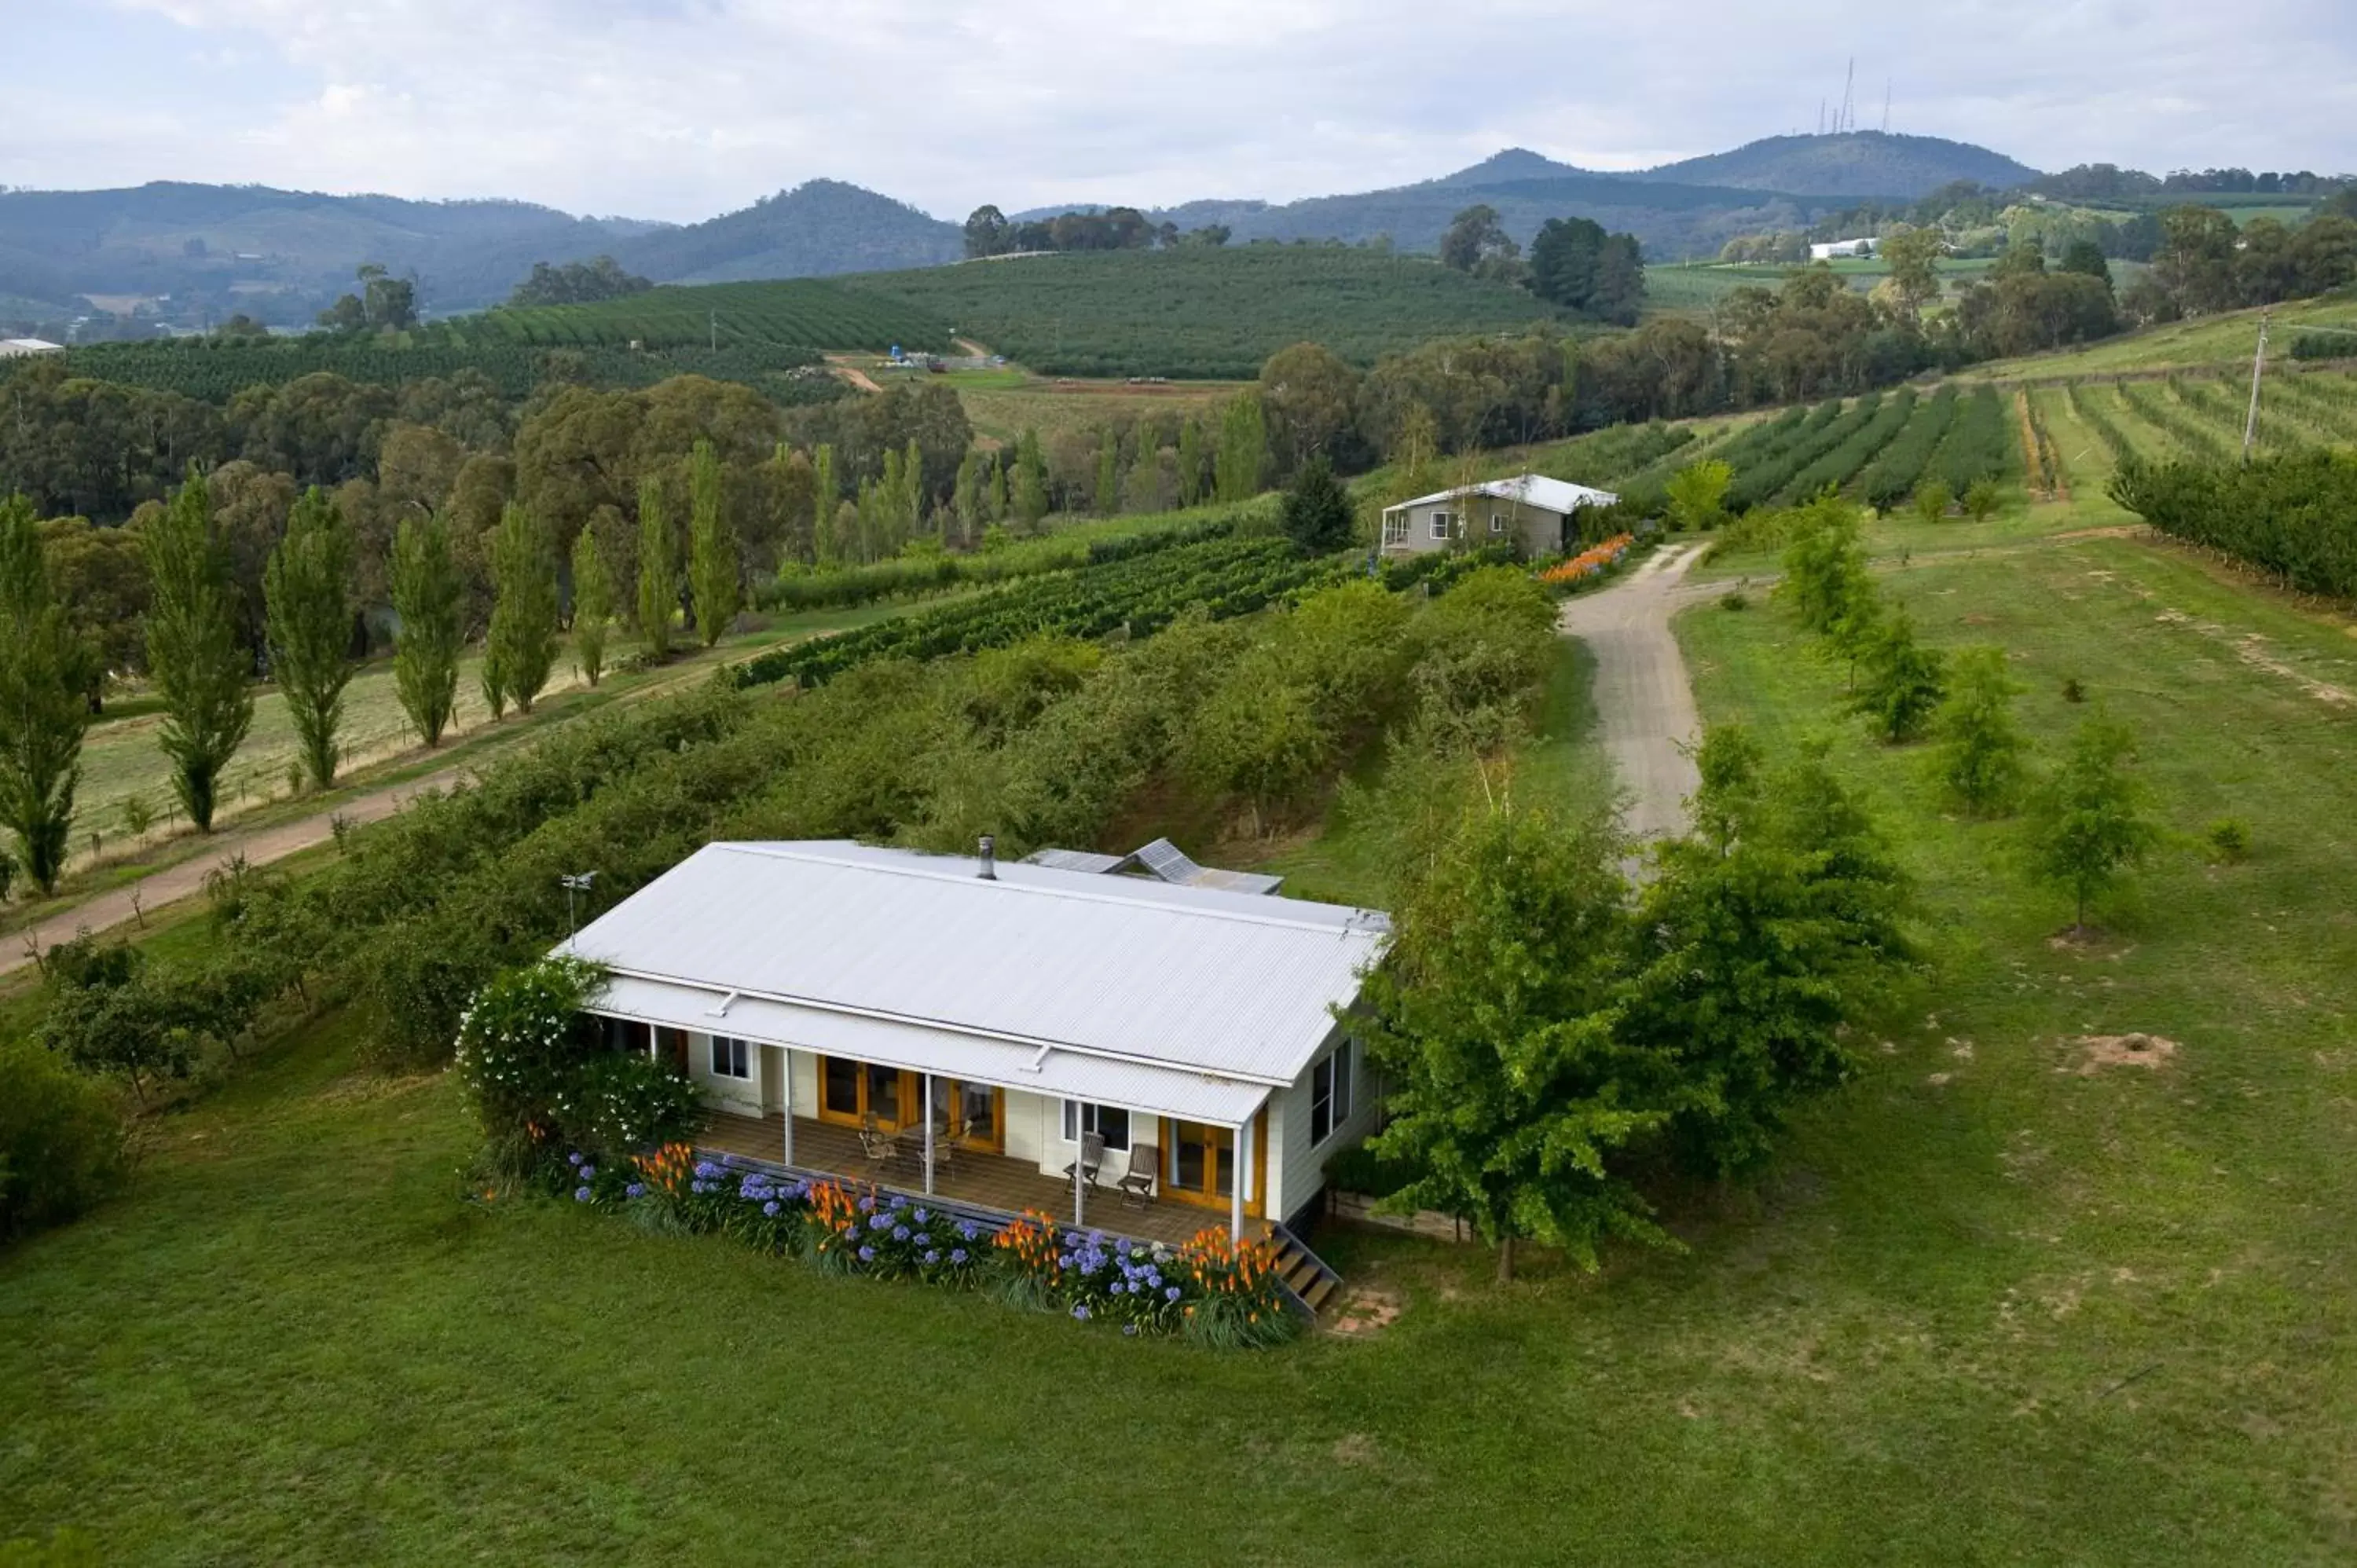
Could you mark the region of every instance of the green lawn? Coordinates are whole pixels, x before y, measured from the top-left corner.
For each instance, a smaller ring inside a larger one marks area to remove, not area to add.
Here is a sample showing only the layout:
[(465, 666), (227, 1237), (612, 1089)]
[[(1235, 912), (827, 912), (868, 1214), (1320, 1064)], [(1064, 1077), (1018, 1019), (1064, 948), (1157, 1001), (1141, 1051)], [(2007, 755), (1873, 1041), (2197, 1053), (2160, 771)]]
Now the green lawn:
[[(2111, 938), (2084, 952), (2048, 945), (2068, 911), (2011, 869), (2012, 825), (1951, 821), (1928, 790), (1920, 753), (1873, 749), (1833, 713), (1838, 681), (1775, 607), (1689, 613), (1679, 624), (1706, 715), (1747, 718), (1779, 749), (1823, 729), (1919, 875), (1940, 970), (1891, 1027), (1862, 1038), (1858, 1080), (1803, 1120), (1759, 1183), (1672, 1208), (1684, 1253), (1620, 1254), (1595, 1279), (1541, 1256), (1504, 1292), (1478, 1250), (1341, 1234), (1319, 1242), (1351, 1283), (1394, 1294), (1405, 1310), (1380, 1334), (1235, 1357), (1143, 1341), (915, 1288), (835, 1282), (710, 1240), (661, 1240), (554, 1204), (486, 1209), (463, 1200), (467, 1122), (450, 1082), (359, 1077), (333, 1018), (193, 1109), (160, 1121), (133, 1191), (97, 1216), (0, 1259), (0, 1534), (81, 1524), (114, 1562), (931, 1562), (2328, 1563), (2357, 1553), (2357, 1177), (2351, 1019), (2357, 1015), (2357, 714), (2301, 682), (2357, 686), (2357, 639), (2144, 543), (2092, 539), (1894, 563), (1884, 580), (1935, 640), (1997, 639), (2016, 652), (2025, 722), (2048, 744), (2080, 713), (2058, 694), (2068, 675), (2139, 726), (2160, 814), (2187, 835), (2230, 811), (2253, 825), (2252, 860), (2217, 867), (2178, 843), (2103, 918)], [(2169, 1067), (2080, 1075), (2072, 1038), (2137, 1030), (2178, 1043)], [(1566, 794), (1598, 776), (1578, 746), (1587, 677), (1567, 661), (1552, 701)]]

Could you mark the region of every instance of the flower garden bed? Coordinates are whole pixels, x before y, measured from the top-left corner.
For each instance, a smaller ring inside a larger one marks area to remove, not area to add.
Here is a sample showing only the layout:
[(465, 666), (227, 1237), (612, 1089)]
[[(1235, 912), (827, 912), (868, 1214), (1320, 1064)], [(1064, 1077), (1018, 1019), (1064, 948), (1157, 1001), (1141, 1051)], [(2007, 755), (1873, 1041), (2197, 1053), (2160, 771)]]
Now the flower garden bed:
[(1633, 542), (1634, 535), (1624, 532), (1588, 547), (1572, 557), (1544, 568), (1536, 574), (1538, 581), (1559, 593), (1569, 591), (1591, 578), (1599, 577), (1620, 562)]
[(686, 1144), (670, 1144), (620, 1165), (576, 1152), (552, 1168), (551, 1191), (662, 1234), (722, 1234), (773, 1256), (799, 1258), (829, 1273), (926, 1283), (949, 1290), (980, 1290), (1015, 1307), (1064, 1313), (1078, 1321), (1116, 1323), (1125, 1336), (1180, 1337), (1220, 1348), (1260, 1348), (1286, 1342), (1300, 1328), (1265, 1241), (1233, 1241), (1222, 1228), (1209, 1227), (1183, 1244), (1147, 1243), (1065, 1226), (1036, 1210), (997, 1225), (914, 1198), (842, 1179), (780, 1176), (735, 1161), (698, 1159)]

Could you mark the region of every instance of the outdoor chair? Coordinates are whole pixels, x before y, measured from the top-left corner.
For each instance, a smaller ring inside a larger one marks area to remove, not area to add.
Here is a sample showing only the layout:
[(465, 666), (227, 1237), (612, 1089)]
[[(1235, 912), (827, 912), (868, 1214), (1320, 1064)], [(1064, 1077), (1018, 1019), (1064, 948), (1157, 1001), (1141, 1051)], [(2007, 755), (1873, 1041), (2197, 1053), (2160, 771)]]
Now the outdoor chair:
[(1103, 1164), (1105, 1145), (1102, 1134), (1085, 1131), (1082, 1135), (1081, 1158), (1073, 1165), (1067, 1165), (1062, 1174), (1067, 1182), (1073, 1177), (1076, 1164), (1088, 1186), (1095, 1186)]
[(898, 1137), (882, 1131), (873, 1113), (864, 1117), (857, 1134), (863, 1153), (871, 1163), (880, 1166), (888, 1165), (899, 1153)]
[(1116, 1184), (1124, 1208), (1146, 1208), (1156, 1198), (1159, 1163), (1159, 1149), (1152, 1144), (1141, 1144), (1132, 1146), (1126, 1173)]

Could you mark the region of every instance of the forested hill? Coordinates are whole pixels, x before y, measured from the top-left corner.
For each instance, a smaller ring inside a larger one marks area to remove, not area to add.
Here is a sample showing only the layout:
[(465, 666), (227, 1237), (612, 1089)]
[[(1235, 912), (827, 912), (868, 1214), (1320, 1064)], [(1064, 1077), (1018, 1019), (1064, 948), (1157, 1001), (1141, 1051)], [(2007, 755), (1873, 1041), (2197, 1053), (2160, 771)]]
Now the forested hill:
[(1770, 136), (1727, 152), (1661, 166), (1630, 177), (1639, 180), (1853, 197), (1921, 197), (1954, 180), (1971, 180), (1996, 188), (2011, 188), (2039, 177), (2040, 172), (1988, 148), (1937, 137), (1866, 131), (1834, 134)]
[(382, 196), (335, 196), (254, 187), (159, 182), (118, 190), (0, 192), (0, 294), (67, 306), (77, 297), (114, 295), (205, 300), (221, 316), (242, 309), (266, 318), (305, 322), (325, 299), (350, 286), (354, 267), (366, 260), (419, 276), (428, 303), (448, 306), (501, 298), (535, 260), (592, 256), (658, 226), (630, 220), (576, 218), (550, 208), (510, 200), (417, 201)]
[(934, 265), (958, 260), (963, 252), (961, 229), (888, 197), (836, 180), (815, 179), (744, 209), (690, 226), (650, 233), (615, 248), (612, 254), (627, 270), (662, 283), (715, 283), (821, 275)]
[(565, 263), (611, 253), (630, 271), (661, 283), (792, 277), (930, 265), (959, 257), (960, 230), (882, 195), (831, 180), (814, 180), (737, 211), (684, 228), (622, 219), (577, 218), (544, 206), (501, 200), (427, 202), (377, 196), (335, 196), (262, 188), (159, 183), (116, 190), (0, 192), (0, 296), (41, 305), (59, 318), (79, 314), (77, 298), (170, 299), (166, 317), (188, 324), (244, 313), (271, 323), (307, 326), (317, 310), (351, 285), (355, 267), (371, 261), (417, 281), (420, 306), (435, 314), (500, 303), (538, 262)]

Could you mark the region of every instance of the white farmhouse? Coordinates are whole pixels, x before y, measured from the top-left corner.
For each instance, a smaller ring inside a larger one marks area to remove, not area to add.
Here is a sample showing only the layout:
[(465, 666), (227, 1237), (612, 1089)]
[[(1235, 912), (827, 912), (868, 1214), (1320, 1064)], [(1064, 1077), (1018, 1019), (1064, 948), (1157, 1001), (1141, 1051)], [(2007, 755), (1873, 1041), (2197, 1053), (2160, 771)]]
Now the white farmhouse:
[(559, 950), (599, 963), (611, 978), (591, 1006), (614, 1047), (666, 1059), (701, 1089), (710, 1112), (698, 1147), (797, 1173), (845, 1176), (956, 1204), (977, 1218), (1004, 1221), (1034, 1208), (1119, 1234), (1177, 1242), (1208, 1225), (1277, 1237), (1289, 1283), (1314, 1311), (1333, 1277), (1281, 1224), (1318, 1209), (1327, 1159), (1373, 1127), (1377, 1098), (1343, 1017), (1390, 938), (1383, 913), (1274, 896), (1274, 880), (1206, 870), (1161, 843), (1124, 857), (1051, 851), (1023, 864), (932, 854), (841, 841), (710, 843), (608, 911)]
[(1850, 258), (1872, 258), (1876, 242), (1870, 236), (1810, 244), (1810, 254), (1813, 261)]
[(1512, 542), (1525, 555), (1537, 556), (1559, 553), (1573, 534), (1569, 525), (1575, 513), (1583, 507), (1611, 506), (1620, 499), (1615, 493), (1533, 474), (1436, 492), (1387, 508), (1383, 514), (1381, 549), (1387, 555), (1405, 555), (1447, 549), (1458, 543), (1472, 546), (1493, 542)]

